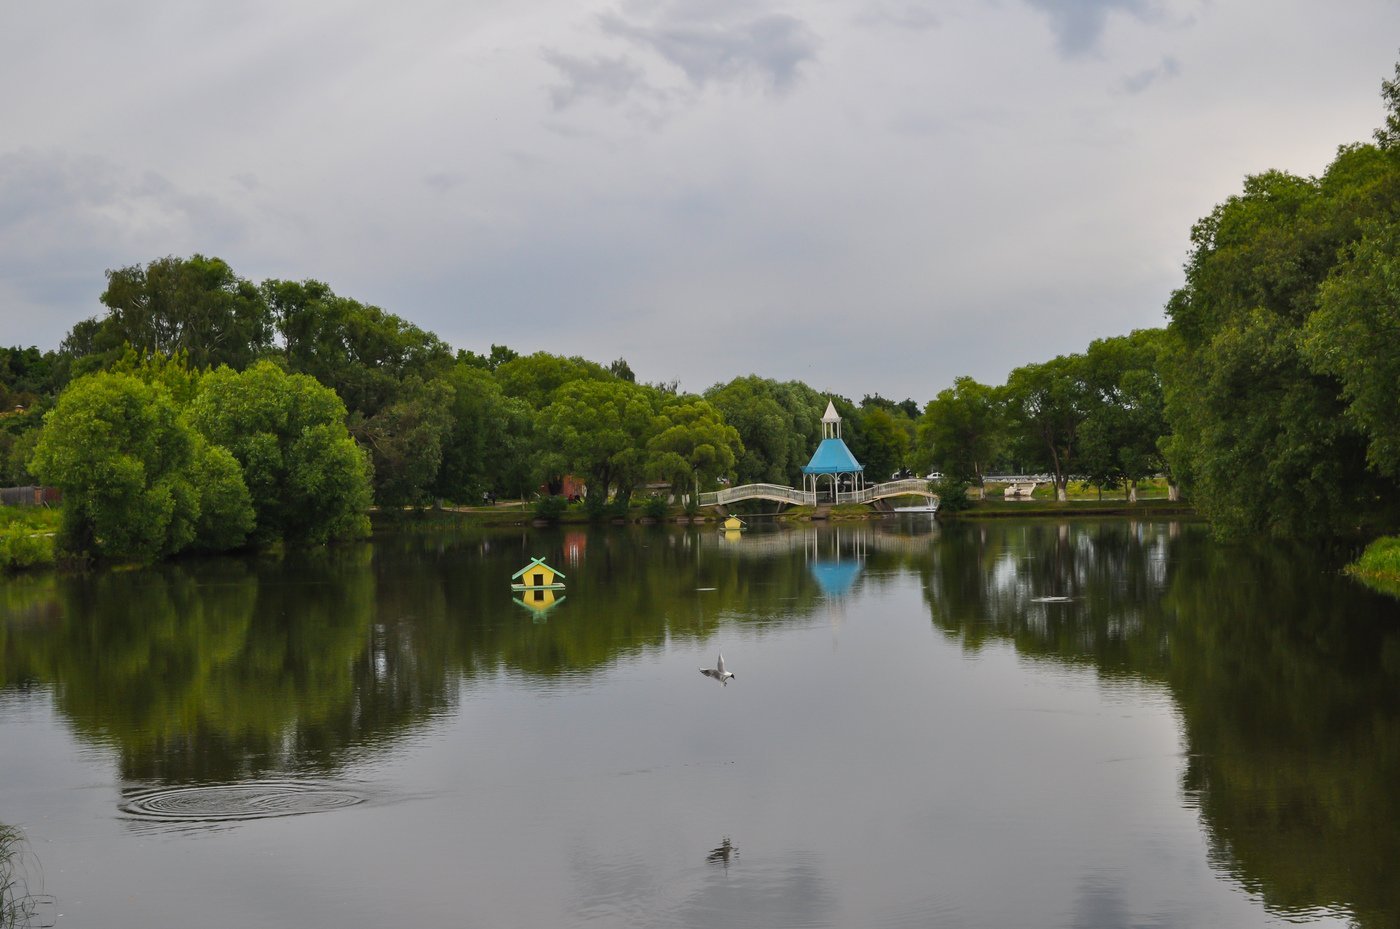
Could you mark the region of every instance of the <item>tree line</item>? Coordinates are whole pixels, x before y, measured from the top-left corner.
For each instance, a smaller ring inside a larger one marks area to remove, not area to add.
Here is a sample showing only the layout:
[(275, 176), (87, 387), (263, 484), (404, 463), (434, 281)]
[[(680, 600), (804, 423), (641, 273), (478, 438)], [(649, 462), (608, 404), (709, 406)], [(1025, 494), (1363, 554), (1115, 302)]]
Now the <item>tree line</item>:
[[(624, 507), (637, 487), (660, 481), (680, 495), (725, 480), (793, 484), (821, 436), (820, 418), (829, 398), (844, 419), (844, 437), (873, 480), (937, 469), (950, 489), (977, 485), (993, 470), (1046, 471), (1064, 500), (1070, 480), (1130, 489), (1147, 476), (1165, 475), (1226, 535), (1332, 536), (1365, 527), (1392, 532), (1400, 522), (1400, 261), (1400, 71), (1381, 84), (1386, 120), (1371, 143), (1344, 145), (1319, 178), (1268, 170), (1193, 226), (1184, 284), (1166, 301), (1167, 326), (1094, 341), (1085, 351), (1015, 368), (1000, 386), (960, 377), (924, 405), (866, 394), (859, 403), (803, 384), (748, 375), (689, 394), (673, 383), (640, 384), (624, 358), (608, 364), (544, 352), (522, 355), (506, 346), (455, 351), (436, 335), (378, 307), (337, 294), (320, 280), (248, 282), (218, 257), (166, 257), (108, 272), (102, 314), (74, 325), (56, 352), (16, 347), (0, 351), (0, 484), (47, 482), (63, 486), (73, 504), (65, 544), (152, 557), (191, 547), (217, 549), (280, 539), (316, 541), (361, 532), (364, 505), (402, 506), (558, 491), (566, 473), (586, 480), (591, 510)], [(127, 497), (138, 502), (126, 513), (104, 511)], [(340, 495), (342, 508), (316, 499), (321, 490)]]

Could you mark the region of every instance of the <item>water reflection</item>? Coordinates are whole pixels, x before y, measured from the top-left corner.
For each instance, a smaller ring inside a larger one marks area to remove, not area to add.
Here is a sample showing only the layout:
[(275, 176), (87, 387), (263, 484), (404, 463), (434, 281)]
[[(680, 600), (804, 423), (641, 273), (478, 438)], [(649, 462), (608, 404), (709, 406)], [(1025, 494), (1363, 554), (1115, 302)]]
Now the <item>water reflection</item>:
[(731, 860), (738, 857), (738, 847), (733, 845), (729, 837), (725, 836), (720, 844), (707, 855), (706, 860), (712, 863), (722, 863), (727, 871)]
[[(972, 656), (1007, 642), (1024, 658), (1091, 671), (1105, 681), (1152, 681), (1169, 689), (1180, 717), (1183, 745), (1182, 800), (1199, 811), (1214, 866), (1290, 919), (1345, 911), (1361, 926), (1390, 926), (1400, 911), (1400, 885), (1391, 874), (1400, 846), (1400, 612), (1395, 603), (1315, 568), (1315, 554), (1274, 546), (1254, 550), (1216, 547), (1198, 526), (1143, 521), (958, 523), (891, 522), (777, 529), (755, 526), (733, 541), (716, 533), (662, 529), (471, 532), (432, 526), (405, 529), (364, 545), (285, 557), (192, 561), (147, 570), (12, 578), (0, 587), (0, 692), (51, 691), (58, 711), (82, 740), (113, 748), (126, 784), (125, 811), (138, 818), (244, 799), (268, 784), (335, 785), (353, 762), (393, 748), (505, 672), (536, 687), (570, 691), (581, 680), (684, 642), (709, 650), (721, 630), (741, 629), (755, 637), (820, 621), (869, 595), (908, 588), (938, 635)], [(727, 837), (708, 854), (699, 885), (672, 906), (680, 925), (739, 924), (757, 907), (767, 924), (828, 925), (834, 894), (818, 857), (766, 860), (750, 838), (743, 868), (729, 869), (739, 852)], [(571, 595), (537, 607), (512, 596), (507, 580), (524, 560), (540, 555), (568, 566)], [(1107, 927), (1134, 913), (1113, 874), (1093, 874), (1078, 888), (1072, 925)], [(628, 889), (647, 871), (613, 874)]]
[(814, 856), (803, 856), (791, 861), (755, 862), (750, 860), (731, 873), (729, 868), (711, 869), (700, 886), (681, 903), (675, 922), (677, 926), (751, 926), (758, 916), (764, 926), (825, 927), (836, 925), (838, 897)]
[[(1197, 527), (1112, 522), (1100, 524), (947, 527), (922, 571), (927, 605), (935, 626), (974, 653), (993, 640), (1012, 641), (1021, 655), (1092, 666), (1102, 677), (1130, 676), (1168, 684), (1181, 712), (1188, 761), (1183, 782), (1184, 799), (1199, 808), (1211, 842), (1212, 862), (1281, 914), (1301, 918), (1350, 911), (1362, 926), (1391, 925), (1400, 909), (1400, 889), (1391, 865), (1400, 852), (1400, 654), (1400, 615), (1395, 602), (1372, 594), (1334, 573), (1316, 571), (1317, 553), (1276, 545), (1251, 549), (1213, 546)], [(1084, 925), (1113, 925), (1113, 888), (1096, 885), (1082, 894)]]

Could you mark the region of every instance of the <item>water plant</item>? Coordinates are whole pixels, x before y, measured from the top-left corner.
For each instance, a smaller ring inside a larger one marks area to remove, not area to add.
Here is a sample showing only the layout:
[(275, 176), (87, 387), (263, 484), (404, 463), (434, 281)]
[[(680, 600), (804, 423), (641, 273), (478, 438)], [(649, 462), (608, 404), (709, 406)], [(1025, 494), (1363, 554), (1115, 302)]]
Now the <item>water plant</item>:
[(25, 855), (25, 844), (23, 834), (19, 828), (0, 823), (0, 929), (15, 929), (29, 925), (37, 908), (37, 898), (30, 894), (23, 872), (22, 861)]

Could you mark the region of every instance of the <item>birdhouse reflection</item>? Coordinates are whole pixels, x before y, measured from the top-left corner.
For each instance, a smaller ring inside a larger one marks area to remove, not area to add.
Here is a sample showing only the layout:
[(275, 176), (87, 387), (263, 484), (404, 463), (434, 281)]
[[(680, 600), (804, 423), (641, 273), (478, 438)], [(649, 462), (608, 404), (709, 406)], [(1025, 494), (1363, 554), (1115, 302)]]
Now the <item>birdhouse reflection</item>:
[(561, 603), (566, 599), (564, 595), (556, 589), (540, 587), (521, 591), (515, 599), (516, 604), (523, 607), (533, 614), (537, 622), (543, 621), (547, 612)]

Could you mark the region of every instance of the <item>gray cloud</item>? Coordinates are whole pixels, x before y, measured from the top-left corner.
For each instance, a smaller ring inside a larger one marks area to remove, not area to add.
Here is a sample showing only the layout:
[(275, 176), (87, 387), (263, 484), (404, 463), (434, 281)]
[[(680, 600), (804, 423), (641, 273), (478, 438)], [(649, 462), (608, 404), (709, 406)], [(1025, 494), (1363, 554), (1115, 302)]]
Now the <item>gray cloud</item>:
[(581, 100), (596, 99), (606, 104), (618, 104), (624, 102), (635, 90), (647, 88), (643, 70), (624, 57), (614, 58), (599, 56), (585, 58), (568, 55), (554, 50), (546, 49), (541, 53), (545, 60), (559, 71), (565, 82), (551, 89), (550, 98), (554, 110), (562, 110)]
[(924, 31), (933, 29), (942, 25), (942, 19), (930, 5), (914, 2), (895, 4), (881, 2), (871, 4), (856, 15), (855, 23), (865, 26), (888, 26), (911, 31)]
[(497, 342), (606, 360), (625, 355), (640, 378), (699, 389), (742, 373), (800, 379), (844, 394), (931, 398), (960, 373), (999, 383), (1012, 367), (1084, 348), (1092, 339), (1162, 322), (1162, 304), (1179, 281), (1192, 223), (1238, 189), (1242, 176), (1271, 166), (1315, 175), (1343, 142), (1368, 138), (1383, 114), (1375, 89), (1393, 71), (1400, 7), (1391, 0), (1355, 0), (1345, 17), (1317, 17), (1315, 2), (1276, 0), (1268, 15), (1212, 0), (832, 0), (542, 0), (529, 4), (405, 0), (405, 4), (257, 3), (238, 8), (194, 0), (174, 19), (154, 0), (132, 0), (117, 14), (72, 15), (65, 4), (14, 5), (8, 34), (46, 38), (6, 44), (0, 80), (30, 91), (0, 96), (0, 335), (51, 349), (74, 322), (98, 311), (104, 269), (197, 252), (222, 257), (248, 279), (315, 277), (475, 351)]
[(155, 171), (131, 171), (95, 156), (23, 149), (0, 154), (0, 280), (4, 280), (3, 297), (9, 308), (44, 307), (47, 312), (27, 317), (25, 343), (42, 339), (54, 346), (75, 320), (97, 312), (104, 271), (169, 254), (209, 250), (208, 242), (233, 243), (244, 238), (245, 222), (213, 196), (185, 192)]
[(782, 13), (766, 13), (729, 22), (692, 19), (679, 8), (673, 7), (656, 22), (645, 23), (629, 20), (617, 13), (602, 14), (599, 21), (605, 33), (622, 38), (656, 53), (683, 72), (691, 83), (697, 86), (756, 78), (779, 93), (794, 85), (800, 66), (816, 56), (817, 37), (803, 21)]
[(1121, 85), (1123, 90), (1130, 94), (1139, 94), (1160, 80), (1173, 78), (1180, 74), (1180, 65), (1174, 57), (1167, 56), (1156, 66), (1135, 73), (1124, 78)]
[(1097, 50), (1109, 13), (1116, 11), (1126, 12), (1141, 19), (1149, 19), (1158, 14), (1158, 4), (1153, 0), (1024, 0), (1032, 7), (1047, 15), (1060, 52), (1070, 58)]

